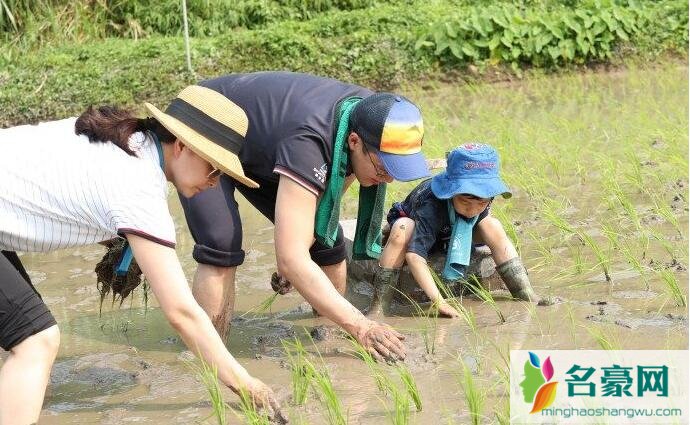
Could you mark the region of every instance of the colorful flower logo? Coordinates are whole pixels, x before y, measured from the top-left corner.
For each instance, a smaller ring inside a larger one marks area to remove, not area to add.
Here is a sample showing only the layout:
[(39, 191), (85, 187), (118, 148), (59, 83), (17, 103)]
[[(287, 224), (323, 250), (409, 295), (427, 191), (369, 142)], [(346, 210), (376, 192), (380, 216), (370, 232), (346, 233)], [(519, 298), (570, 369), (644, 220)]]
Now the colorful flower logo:
[(529, 352), (529, 360), (525, 362), (524, 369), (525, 379), (520, 383), (523, 393), (525, 403), (533, 403), (530, 414), (536, 413), (550, 406), (555, 401), (556, 393), (557, 381), (550, 382), (553, 376), (554, 370), (549, 356), (541, 365), (540, 360), (536, 354)]

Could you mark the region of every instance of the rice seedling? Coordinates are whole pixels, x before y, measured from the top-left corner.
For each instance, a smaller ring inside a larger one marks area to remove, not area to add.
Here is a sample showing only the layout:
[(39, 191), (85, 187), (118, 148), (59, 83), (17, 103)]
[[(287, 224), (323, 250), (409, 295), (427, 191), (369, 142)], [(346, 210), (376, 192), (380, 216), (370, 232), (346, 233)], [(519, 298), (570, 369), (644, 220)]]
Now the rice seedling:
[(438, 315), (438, 306), (437, 302), (434, 302), (425, 317), (426, 323), (422, 331), (422, 335), (425, 347), (427, 354), (435, 354), (436, 346), (436, 339)]
[(439, 291), (446, 302), (458, 311), (474, 335), (479, 335), (475, 316), (472, 310), (464, 307), (460, 301), (455, 297), (452, 291), (446, 282), (438, 276), (436, 272), (431, 267), (429, 270)]
[(531, 240), (534, 244), (536, 249), (541, 255), (543, 265), (552, 265), (556, 259), (552, 251), (551, 247), (547, 246), (547, 239), (542, 236), (538, 235), (532, 231), (528, 231), (527, 234)]
[(682, 290), (679, 285), (678, 281), (674, 273), (670, 270), (666, 269), (662, 269), (657, 271), (657, 272), (665, 286), (666, 293), (674, 302), (676, 306), (683, 307), (687, 307), (687, 296)]
[(400, 378), (403, 383), (407, 393), (414, 403), (416, 408), (418, 412), (422, 410), (422, 403), (420, 393), (414, 378), (409, 370), (405, 365), (399, 364), (397, 367), (397, 371)]
[(554, 199), (546, 198), (543, 202), (541, 211), (545, 219), (552, 225), (560, 230), (566, 238), (566, 240), (573, 235), (577, 233), (574, 227), (565, 220), (557, 210), (564, 210), (566, 201), (559, 203)]
[(537, 312), (535, 304), (531, 302), (526, 302), (528, 303), (522, 303), (527, 311), (528, 314), (532, 321), (536, 322), (537, 325), (539, 330), (540, 335), (543, 337), (545, 334), (543, 330), (541, 320)]
[(376, 383), (376, 385), (379, 391), (385, 394), (388, 388), (387, 383), (388, 377), (382, 373), (381, 369), (369, 351), (353, 338), (349, 337), (348, 339), (353, 346), (355, 351), (355, 355), (364, 361)]
[(629, 161), (628, 163), (632, 166), (631, 172), (625, 173), (625, 178), (639, 190), (644, 190), (645, 186), (643, 177), (642, 173), (642, 169), (641, 162), (635, 151), (631, 150), (627, 154)]
[(664, 249), (672, 259), (676, 260), (678, 256), (677, 256), (675, 248), (671, 242), (661, 233), (655, 230), (650, 229), (649, 232), (654, 240), (656, 240)]
[(644, 232), (639, 232), (637, 236), (637, 240), (640, 247), (642, 254), (641, 256), (643, 260), (644, 259), (646, 258), (646, 253), (648, 252), (650, 243), (650, 237), (648, 233), (643, 231)]
[(464, 361), (459, 356), (458, 360), (460, 364), (462, 372), (459, 378), (459, 382), (464, 394), (467, 405), (470, 415), (472, 425), (478, 425), (481, 423), (482, 413), (486, 397), (486, 393), (480, 390), (472, 375), (471, 371)]
[(577, 275), (581, 275), (584, 271), (584, 261), (583, 259), (581, 246), (578, 244), (571, 249), (574, 250), (573, 257), (573, 259), (575, 267), (575, 272)]
[(606, 282), (613, 283), (610, 275), (610, 268), (611, 266), (609, 257), (592, 237), (588, 234), (583, 231), (579, 231), (577, 234), (581, 239), (592, 251), (595, 255), (598, 261), (597, 265), (601, 267), (603, 271), (605, 278)]
[(386, 390), (392, 400), (393, 405), (393, 409), (387, 409), (387, 413), (393, 425), (406, 425), (409, 423), (410, 415), (410, 399), (407, 391), (399, 389), (392, 381), (387, 381), (388, 386)]
[(608, 224), (604, 224), (602, 227), (602, 233), (606, 238), (609, 242), (611, 248), (616, 249), (616, 250), (620, 248), (620, 239), (619, 241), (620, 234), (614, 230), (612, 226)]
[(421, 333), (427, 354), (435, 354), (436, 335), (438, 328), (437, 324), (438, 320), (438, 304), (435, 302), (431, 303), (430, 307), (427, 312), (422, 308), (420, 304), (401, 291), (397, 291), (403, 295), (414, 308), (415, 312), (412, 314), (416, 317), (423, 320), (424, 325), (421, 330)]
[(465, 281), (472, 293), (476, 295), (482, 301), (490, 306), (493, 311), (497, 314), (501, 323), (505, 323), (506, 321), (505, 317), (498, 306), (495, 300), (489, 291), (481, 285), (477, 278), (473, 275), (471, 275), (468, 280)]
[(220, 383), (218, 379), (217, 366), (211, 366), (205, 362), (201, 356), (197, 356), (199, 365), (190, 360), (185, 361), (186, 365), (195, 373), (207, 390), (212, 407), (212, 412), (209, 417), (214, 416), (219, 425), (223, 425), (227, 424), (227, 414), (229, 406), (224, 402)]
[(331, 378), (325, 366), (324, 366), (314, 373), (312, 380), (312, 384), (318, 397), (326, 411), (327, 419), (330, 425), (347, 425), (347, 419), (344, 413), (342, 404), (334, 389)]
[(683, 233), (679, 222), (673, 211), (665, 201), (656, 195), (652, 195), (652, 200), (654, 204), (654, 212), (665, 219), (669, 223), (670, 223), (682, 238)]
[(585, 328), (603, 350), (620, 350), (621, 346), (619, 340), (612, 334), (606, 332), (603, 327), (597, 327), (593, 326), (589, 327), (585, 326)]
[(238, 317), (244, 317), (250, 314), (254, 314), (259, 315), (271, 310), (272, 306), (277, 299), (279, 293), (275, 292), (257, 305), (251, 308)]
[(341, 402), (334, 389), (331, 378), (322, 356), (311, 335), (307, 333), (318, 355), (320, 368), (312, 367), (311, 376), (311, 385), (314, 391), (326, 412), (327, 420), (330, 425), (347, 425), (347, 418), (343, 411), (343, 407)]
[(649, 291), (650, 286), (649, 284), (649, 280), (647, 276), (647, 269), (635, 255), (632, 251), (629, 241), (620, 244), (620, 251), (623, 255), (626, 260), (640, 276), (640, 280), (641, 279), (645, 286), (645, 290)]
[(240, 407), (242, 416), (248, 425), (271, 425), (271, 420), (266, 412), (260, 412), (250, 394), (245, 389), (240, 389), (239, 393), (240, 401)]
[(492, 206), (492, 215), (498, 219), (502, 224), (505, 231), (509, 238), (512, 242), (519, 256), (522, 252), (522, 247), (520, 238), (518, 236), (517, 231), (514, 225), (512, 220), (508, 217), (508, 207), (504, 206), (499, 208)]
[(566, 304), (566, 315), (568, 322), (570, 335), (573, 342), (577, 341), (576, 340), (575, 330), (576, 328), (576, 322), (572, 305), (569, 301)]
[(509, 395), (510, 387), (510, 371), (509, 348), (507, 345), (503, 348), (499, 347), (495, 342), (491, 342), (495, 349), (498, 356), (498, 360), (492, 359), (494, 366), (499, 378), (496, 383), (496, 385), (502, 384), (503, 390), (503, 395)]
[(510, 424), (510, 403), (505, 399), (501, 404), (502, 408), (497, 407), (494, 411), (494, 415), (496, 419), (496, 423), (499, 425), (506, 425)]
[(294, 404), (298, 406), (304, 405), (307, 399), (309, 386), (312, 379), (315, 373), (314, 365), (309, 360), (306, 352), (300, 340), (295, 338), (293, 342), (282, 340), (283, 347), (288, 359), (290, 365), (292, 381), (292, 399)]
[(387, 412), (393, 424), (398, 424), (403, 425), (409, 423), (410, 399), (414, 402), (417, 411), (422, 411), (422, 403), (420, 393), (414, 378), (409, 370), (403, 364), (399, 364), (395, 367), (399, 377), (403, 384), (404, 391), (400, 390), (392, 380), (386, 375), (382, 371), (369, 352), (363, 346), (351, 338), (350, 340), (354, 347), (356, 355), (364, 360), (376, 382), (378, 388), (381, 393), (391, 399), (393, 403), (393, 409)]
[(606, 181), (607, 188), (621, 207), (630, 221), (634, 225), (635, 230), (640, 231), (642, 228), (639, 216), (634, 204), (627, 195), (621, 188), (616, 178), (612, 177)]

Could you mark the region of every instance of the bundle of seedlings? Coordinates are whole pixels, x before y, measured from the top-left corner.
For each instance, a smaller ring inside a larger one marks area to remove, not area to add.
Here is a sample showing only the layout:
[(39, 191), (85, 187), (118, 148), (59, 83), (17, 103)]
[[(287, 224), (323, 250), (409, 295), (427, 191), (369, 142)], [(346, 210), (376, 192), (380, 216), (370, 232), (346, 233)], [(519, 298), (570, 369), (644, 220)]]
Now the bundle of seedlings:
[[(100, 301), (99, 314), (102, 310), (102, 305), (105, 298), (111, 292), (113, 305), (118, 299), (121, 306), (125, 299), (145, 280), (139, 267), (135, 259), (132, 259), (126, 272), (119, 273), (117, 268), (120, 263), (125, 251), (127, 245), (125, 239), (115, 239), (102, 243), (107, 247), (107, 251), (103, 257), (96, 266), (95, 271), (97, 275), (97, 285), (100, 295)], [(148, 292), (144, 286), (144, 298), (146, 302)]]

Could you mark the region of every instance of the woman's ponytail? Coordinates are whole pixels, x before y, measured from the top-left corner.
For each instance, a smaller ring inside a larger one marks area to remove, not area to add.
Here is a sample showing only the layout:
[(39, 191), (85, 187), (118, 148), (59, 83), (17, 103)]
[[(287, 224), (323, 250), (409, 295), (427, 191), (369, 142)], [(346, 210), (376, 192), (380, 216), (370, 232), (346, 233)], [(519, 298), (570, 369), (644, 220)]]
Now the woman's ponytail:
[(80, 135), (86, 135), (91, 142), (111, 142), (131, 156), (136, 156), (129, 146), (129, 138), (134, 132), (151, 131), (156, 133), (160, 141), (164, 143), (172, 143), (176, 137), (170, 133), (154, 118), (147, 118), (141, 119), (134, 116), (130, 111), (113, 106), (103, 106), (96, 108), (91, 106), (79, 116), (75, 124), (75, 134)]

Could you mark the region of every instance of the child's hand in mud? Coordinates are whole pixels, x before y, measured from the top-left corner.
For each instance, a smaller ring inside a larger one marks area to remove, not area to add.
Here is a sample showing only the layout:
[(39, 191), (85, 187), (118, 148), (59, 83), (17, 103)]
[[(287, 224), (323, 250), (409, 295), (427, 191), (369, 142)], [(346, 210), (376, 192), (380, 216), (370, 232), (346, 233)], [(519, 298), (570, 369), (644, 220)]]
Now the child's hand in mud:
[(252, 377), (250, 377), (244, 382), (243, 382), (239, 390), (233, 389), (234, 392), (241, 396), (240, 391), (245, 391), (251, 399), (254, 404), (259, 408), (263, 408), (267, 412), (270, 423), (277, 424), (287, 424), (288, 420), (282, 411), (279, 403), (270, 387), (265, 384), (260, 380)]
[(291, 283), (285, 278), (281, 276), (276, 272), (273, 272), (271, 279), (271, 286), (274, 291), (281, 295), (287, 294), (292, 288)]
[(358, 332), (355, 336), (359, 343), (379, 362), (404, 360), (406, 355), (403, 343), (405, 337), (388, 325), (373, 321), (369, 321), (363, 327), (361, 332)]
[(453, 307), (447, 302), (445, 300), (441, 300), (437, 305), (438, 307), (438, 311), (439, 315), (446, 317), (452, 318), (456, 318), (460, 317), (460, 313)]

